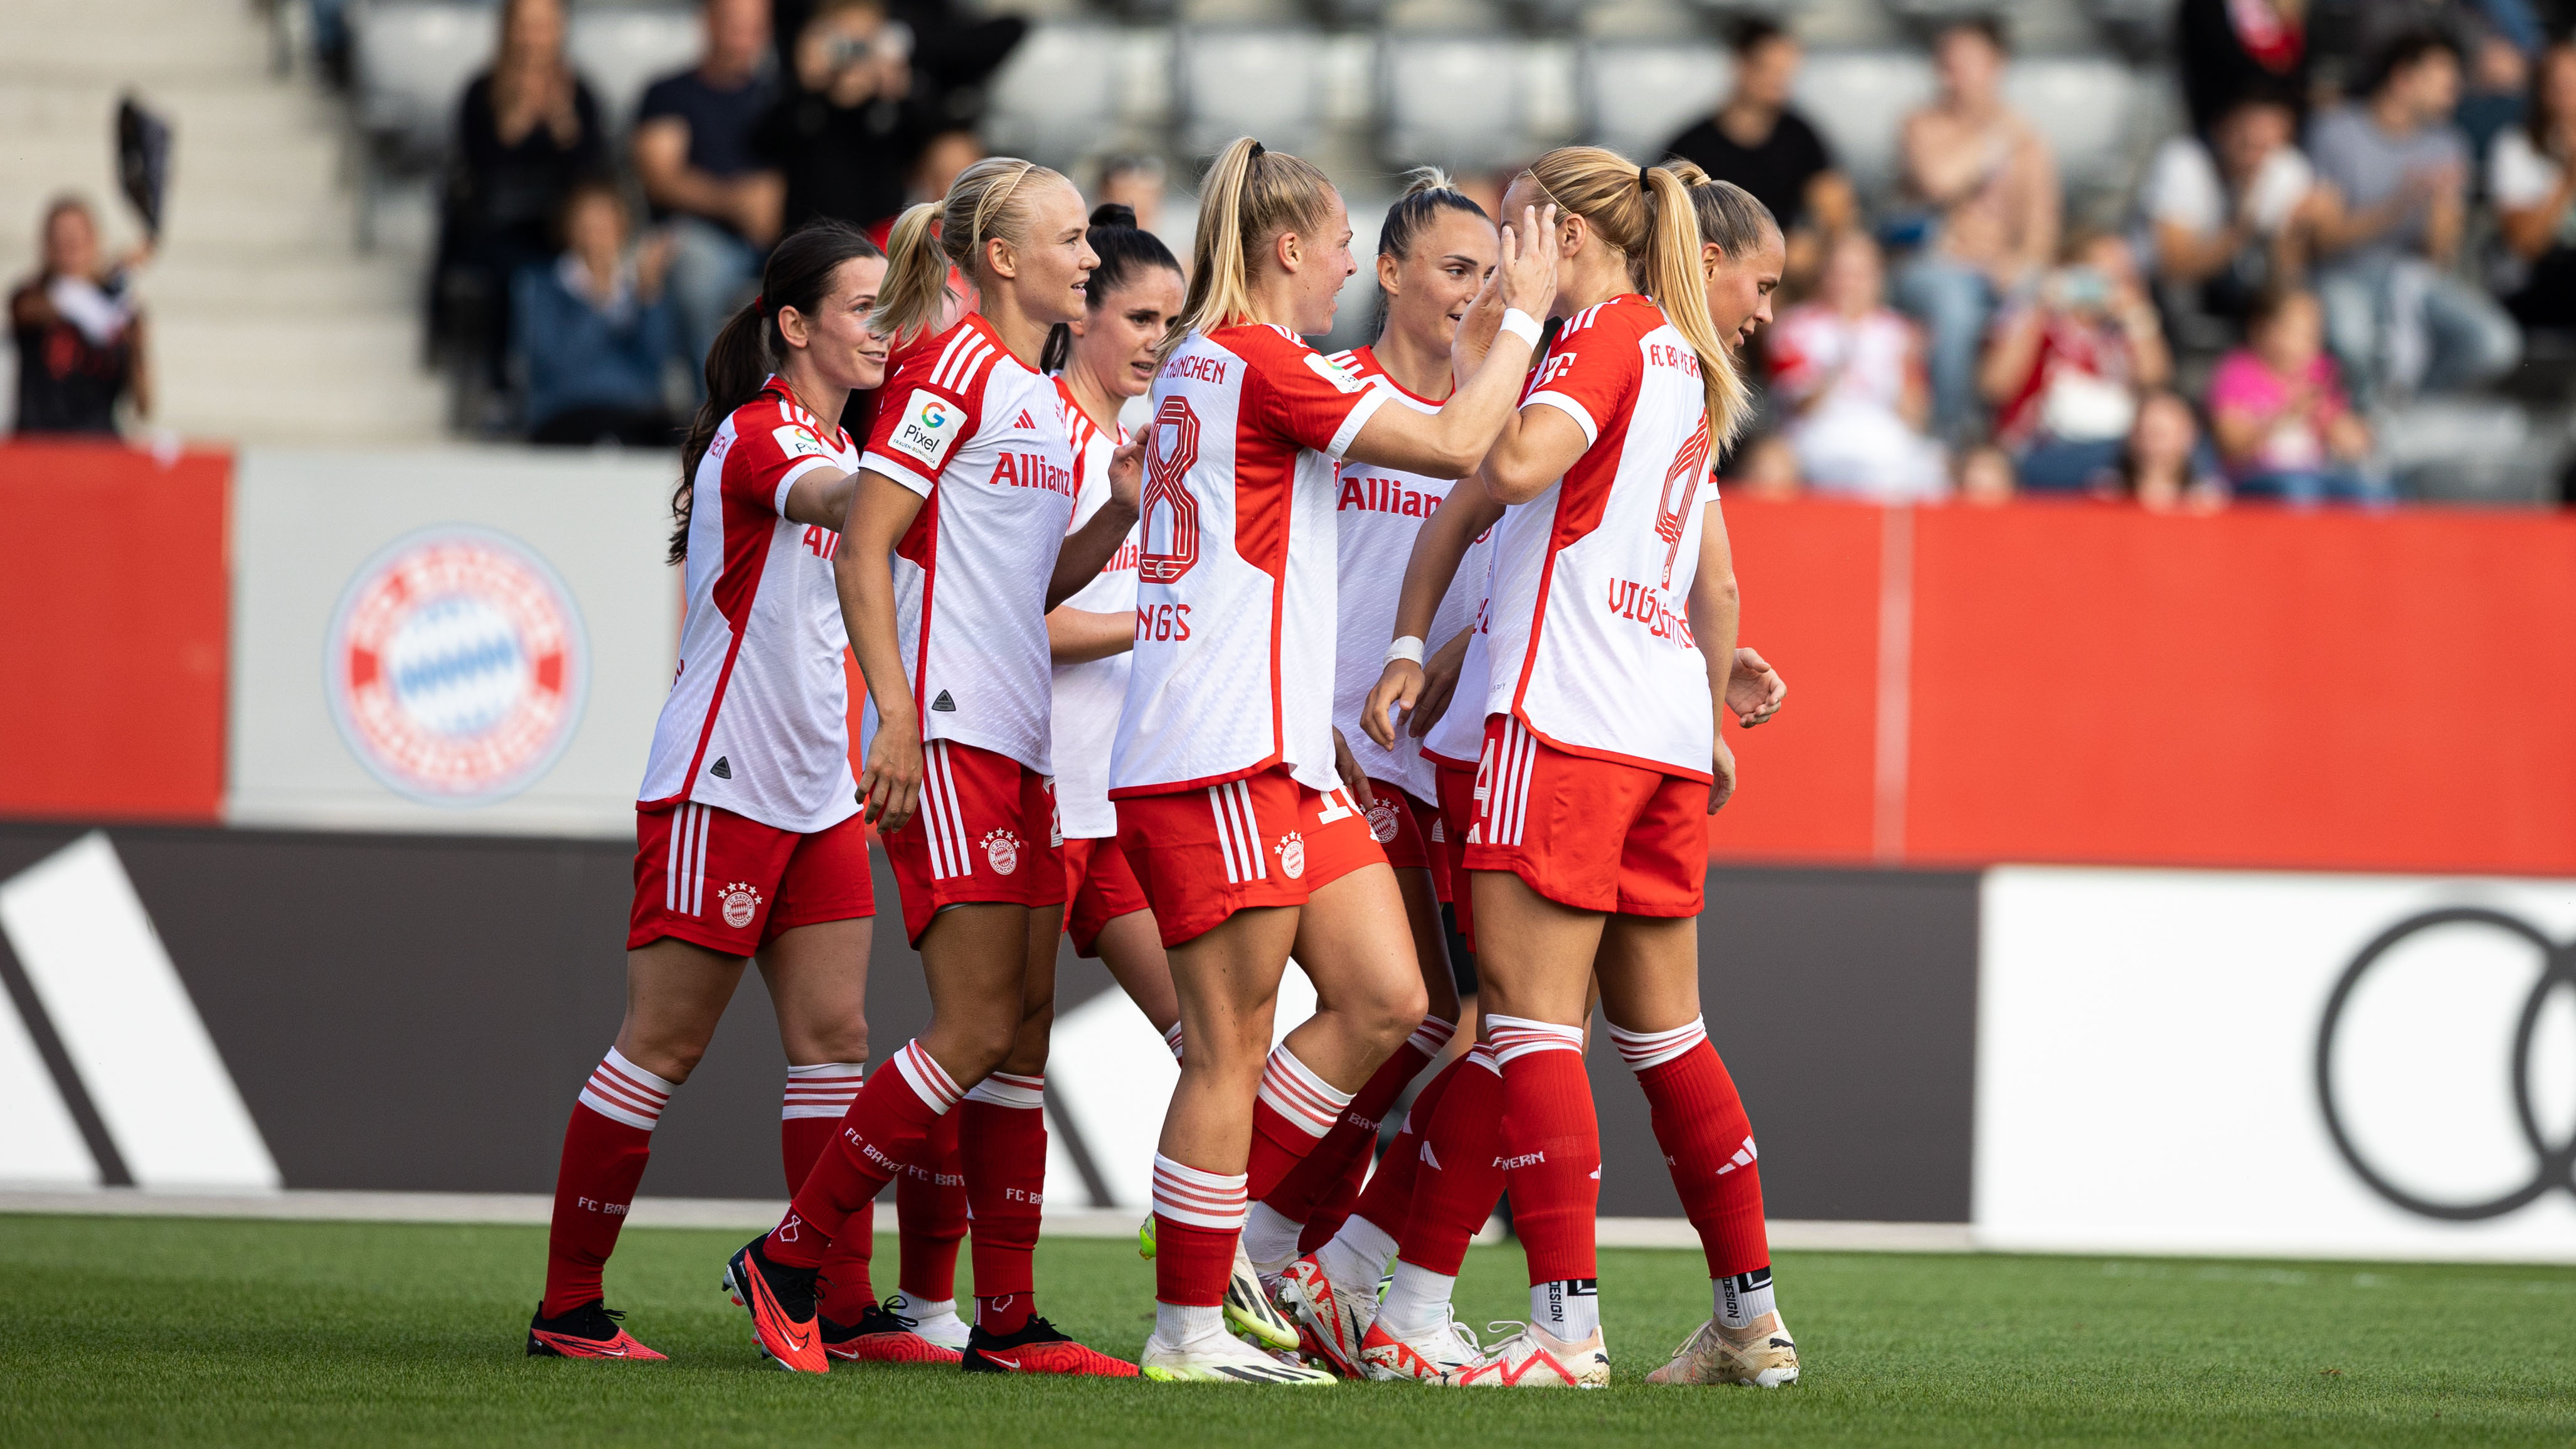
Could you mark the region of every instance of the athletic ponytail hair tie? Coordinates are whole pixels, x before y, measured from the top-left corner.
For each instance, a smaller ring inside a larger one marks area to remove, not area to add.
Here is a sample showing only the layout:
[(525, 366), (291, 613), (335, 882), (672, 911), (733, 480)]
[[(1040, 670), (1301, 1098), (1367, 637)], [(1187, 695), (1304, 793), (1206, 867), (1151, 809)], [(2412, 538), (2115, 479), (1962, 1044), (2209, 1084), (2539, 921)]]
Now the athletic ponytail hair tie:
[(1263, 144), (1255, 139), (1248, 154), (1248, 160), (1257, 161), (1266, 154), (1266, 149)]
[(765, 293), (754, 296), (752, 306), (756, 313), (763, 316), (767, 316)]
[(1652, 192), (1649, 181), (1649, 172), (1651, 168), (1649, 165), (1641, 165), (1639, 175), (1639, 184), (1642, 191)]

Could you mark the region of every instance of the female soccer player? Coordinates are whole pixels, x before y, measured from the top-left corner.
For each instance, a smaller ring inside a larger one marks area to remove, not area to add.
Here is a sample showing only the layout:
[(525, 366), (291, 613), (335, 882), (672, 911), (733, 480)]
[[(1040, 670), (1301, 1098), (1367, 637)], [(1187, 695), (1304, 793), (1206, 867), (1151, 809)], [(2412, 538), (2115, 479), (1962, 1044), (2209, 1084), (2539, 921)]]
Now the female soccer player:
[[(1740, 1191), (1754, 1170), (1749, 1128), (1698, 1017), (1696, 931), (1707, 844), (1703, 823), (1733, 789), (1733, 761), (1714, 719), (1728, 705), (1735, 615), (1731, 560), (1708, 476), (1711, 452), (1741, 421), (1745, 398), (1710, 305), (1694, 196), (1671, 169), (1637, 168), (1599, 148), (1560, 148), (1515, 180), (1511, 195), (1566, 206), (1557, 310), (1567, 319), (1482, 474), (1490, 500), (1500, 503), (1487, 612), (1486, 739), (1476, 780), (1477, 818), (1464, 857), (1476, 903), (1489, 1030), (1505, 1116), (1501, 1145), (1532, 1277), (1533, 1323), (1447, 1383), (1592, 1386), (1608, 1380), (1590, 1268), (1599, 1135), (1579, 1054), (1594, 976), (1613, 1036), (1653, 1104), (1655, 1129), (1712, 1266), (1720, 1312), (1654, 1376), (1661, 1381), (1778, 1383), (1795, 1379), (1795, 1349), (1772, 1309), (1758, 1194)], [(1473, 1120), (1453, 1087), (1432, 1130), (1461, 1132), (1443, 1158), (1471, 1152)], [(1371, 707), (1414, 699), (1421, 675), (1395, 662)], [(1398, 628), (1425, 623), (1438, 583), (1410, 580)], [(1686, 704), (1705, 688), (1706, 711)]]
[[(726, 1273), (765, 1350), (788, 1369), (819, 1370), (812, 1285), (831, 1243), (962, 1098), (960, 1152), (973, 1219), (977, 1312), (963, 1366), (974, 1371), (1134, 1375), (1134, 1367), (1074, 1343), (1033, 1312), (1032, 1266), (1047, 1153), (1041, 1094), (1065, 877), (1049, 785), (1050, 661), (1045, 614), (1095, 577), (1135, 523), (1136, 451), (1112, 464), (1112, 497), (1068, 536), (1078, 478), (1057, 388), (1035, 368), (1051, 327), (1084, 317), (1086, 281), (1096, 265), (1079, 196), (1060, 174), (1018, 159), (991, 158), (961, 172), (942, 202), (911, 207), (890, 235), (891, 268), (873, 324), (901, 348), (858, 473), (836, 570), (846, 628), (871, 697), (866, 765), (856, 789), (882, 833), (933, 997), (933, 1022), (863, 1086), (778, 1229), (735, 1254)], [(977, 307), (934, 336), (952, 263), (975, 287)]]
[[(1466, 474), (1509, 414), (1555, 271), (1549, 238), (1532, 215), (1526, 256), (1506, 237), (1496, 281), (1514, 311), (1486, 354), (1453, 359), (1466, 380), (1437, 414), (1382, 406), (1388, 395), (1301, 343), (1297, 334), (1328, 329), (1338, 287), (1354, 270), (1343, 202), (1316, 167), (1241, 138), (1223, 151), (1204, 184), (1189, 296), (1153, 389), (1133, 668), (1114, 743), (1111, 782), (1124, 850), (1152, 907), (1173, 968), (1187, 1051), (1156, 1159), (1157, 1323), (1141, 1361), (1154, 1377), (1314, 1384), (1330, 1375), (1281, 1365), (1227, 1336), (1220, 1307), (1248, 1197), (1266, 1197), (1422, 1019), (1426, 1003), (1393, 874), (1337, 768), (1331, 716), (1335, 464), (1344, 458), (1441, 477)], [(1274, 992), (1292, 948), (1318, 988), (1318, 1014), (1269, 1051)]]
[[(546, 1290), (528, 1332), (529, 1355), (662, 1358), (623, 1332), (603, 1303), (600, 1277), (644, 1168), (660, 1111), (701, 1058), (746, 963), (757, 955), (790, 1064), (782, 1105), (782, 1154), (791, 1190), (802, 1181), (865, 1069), (863, 1004), (874, 893), (848, 765), (842, 628), (830, 570), (859, 452), (838, 421), (850, 393), (882, 381), (888, 341), (868, 326), (887, 264), (859, 230), (827, 221), (793, 233), (769, 255), (761, 297), (730, 320), (709, 351), (706, 401), (685, 444), (670, 562), (685, 565), (686, 610), (679, 673), (661, 714), (640, 799), (625, 1018), (614, 1045), (581, 1092), (566, 1132), (550, 1239)], [(837, 1317), (833, 1347), (845, 1356), (911, 1361), (954, 1360), (871, 1302), (865, 1224), (823, 1269)]]

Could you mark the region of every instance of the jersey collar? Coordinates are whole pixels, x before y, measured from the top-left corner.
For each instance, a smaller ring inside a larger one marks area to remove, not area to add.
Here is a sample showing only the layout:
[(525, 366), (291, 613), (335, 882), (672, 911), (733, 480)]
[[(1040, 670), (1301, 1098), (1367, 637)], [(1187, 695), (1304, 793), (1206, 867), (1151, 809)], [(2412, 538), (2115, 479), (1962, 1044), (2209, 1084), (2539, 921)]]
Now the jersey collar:
[[(773, 372), (764, 380), (760, 394), (774, 395), (783, 403), (814, 422), (819, 437), (819, 421), (805, 405), (790, 385)], [(850, 439), (846, 427), (836, 426), (836, 447), (846, 451), (850, 445)]]

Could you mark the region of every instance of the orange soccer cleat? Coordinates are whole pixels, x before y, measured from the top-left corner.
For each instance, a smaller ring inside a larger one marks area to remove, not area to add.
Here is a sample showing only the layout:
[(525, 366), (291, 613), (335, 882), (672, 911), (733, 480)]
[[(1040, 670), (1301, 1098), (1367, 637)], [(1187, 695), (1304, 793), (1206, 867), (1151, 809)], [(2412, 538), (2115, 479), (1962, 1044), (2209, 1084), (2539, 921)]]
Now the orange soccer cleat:
[(761, 1251), (762, 1239), (754, 1239), (728, 1261), (723, 1284), (735, 1303), (750, 1312), (756, 1340), (764, 1354), (784, 1370), (819, 1374), (828, 1370), (828, 1357), (824, 1347), (814, 1293), (815, 1271), (773, 1264)]
[(1114, 1377), (1137, 1377), (1138, 1365), (1104, 1355), (1065, 1336), (1044, 1318), (1032, 1315), (1020, 1329), (1008, 1335), (992, 1335), (979, 1326), (973, 1329), (961, 1363), (968, 1372), (1051, 1374)]
[(605, 1309), (603, 1300), (595, 1299), (552, 1319), (543, 1316), (541, 1301), (529, 1327), (526, 1354), (532, 1357), (592, 1358), (661, 1361), (667, 1357), (637, 1341), (618, 1325), (624, 1313)]

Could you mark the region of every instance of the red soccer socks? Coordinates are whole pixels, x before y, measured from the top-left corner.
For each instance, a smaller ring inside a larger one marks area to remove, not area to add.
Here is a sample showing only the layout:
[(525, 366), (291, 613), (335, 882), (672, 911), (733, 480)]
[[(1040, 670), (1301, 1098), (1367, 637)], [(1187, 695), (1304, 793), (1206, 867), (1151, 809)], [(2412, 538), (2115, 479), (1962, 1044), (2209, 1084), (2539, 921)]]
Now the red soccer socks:
[(842, 1235), (849, 1219), (869, 1203), (896, 1173), (921, 1154), (932, 1124), (956, 1105), (962, 1095), (950, 1077), (915, 1040), (907, 1043), (866, 1081), (778, 1227), (762, 1242), (763, 1255), (780, 1266), (819, 1269), (831, 1242)]
[(641, 1069), (612, 1047), (580, 1092), (565, 1133), (549, 1240), (547, 1276), (539, 1316), (554, 1319), (603, 1295), (601, 1276), (648, 1160), (652, 1132), (675, 1084)]

